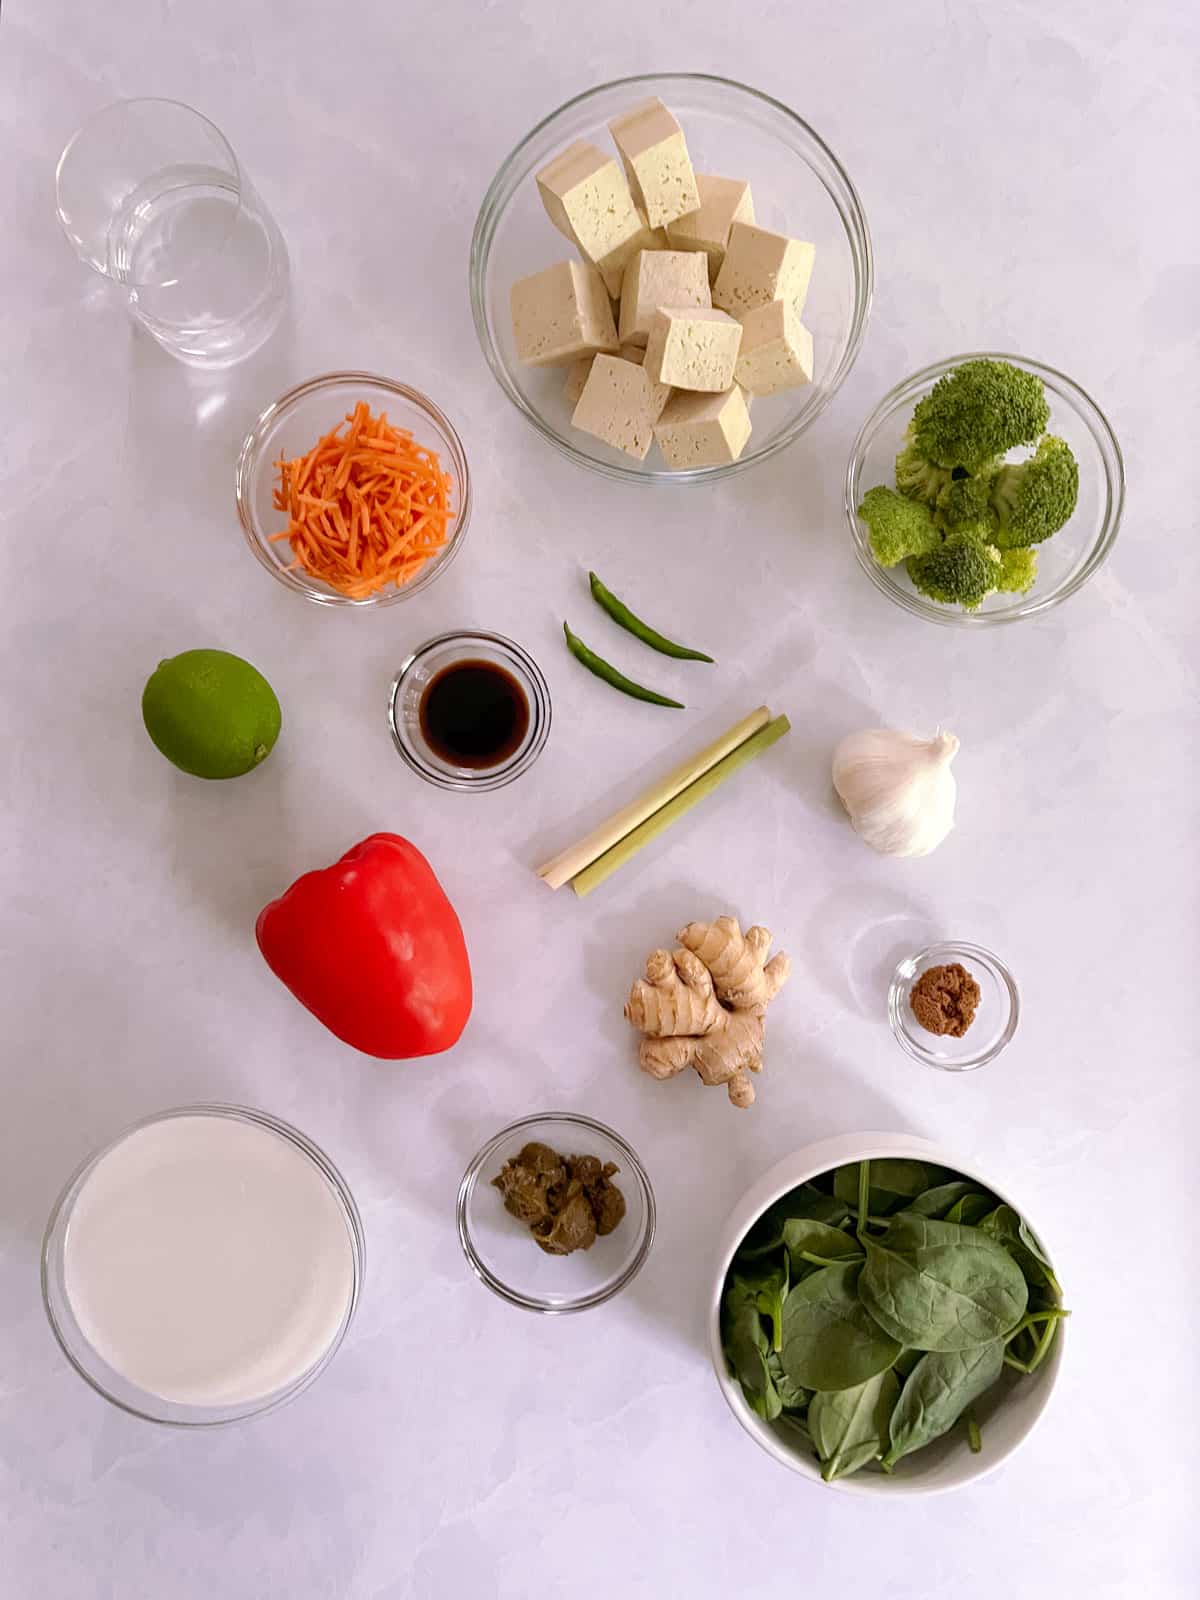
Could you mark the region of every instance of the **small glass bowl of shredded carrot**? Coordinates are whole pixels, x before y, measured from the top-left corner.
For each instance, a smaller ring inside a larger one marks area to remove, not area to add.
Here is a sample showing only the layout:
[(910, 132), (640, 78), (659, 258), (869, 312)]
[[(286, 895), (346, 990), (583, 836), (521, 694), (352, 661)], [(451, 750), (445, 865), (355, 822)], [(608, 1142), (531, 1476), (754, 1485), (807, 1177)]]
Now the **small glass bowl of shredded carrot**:
[(460, 440), (446, 417), (427, 397), (404, 385), (368, 373), (339, 373), (316, 378), (292, 390), (264, 412), (243, 445), (237, 468), (237, 504), (244, 531), (256, 558), (282, 583), (320, 604), (357, 606), (389, 604), (418, 592), (444, 570), (462, 542), (470, 510), (469, 476)]

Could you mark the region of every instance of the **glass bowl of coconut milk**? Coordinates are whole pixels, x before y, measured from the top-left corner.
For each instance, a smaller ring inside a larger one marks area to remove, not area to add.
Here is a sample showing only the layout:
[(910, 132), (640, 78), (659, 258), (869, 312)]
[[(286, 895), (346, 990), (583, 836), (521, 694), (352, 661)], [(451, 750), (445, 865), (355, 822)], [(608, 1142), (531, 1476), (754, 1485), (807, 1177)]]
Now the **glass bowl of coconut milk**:
[(94, 1389), (119, 1407), (151, 1421), (186, 1426), (214, 1426), (256, 1415), (279, 1406), (306, 1388), (330, 1362), (349, 1327), (362, 1288), (364, 1233), (351, 1193), (329, 1158), (297, 1129), (263, 1112), (233, 1105), (203, 1104), (172, 1109), (139, 1122), (87, 1159), (68, 1183), (50, 1216), (41, 1257), (43, 1295), (51, 1327), (70, 1363)]

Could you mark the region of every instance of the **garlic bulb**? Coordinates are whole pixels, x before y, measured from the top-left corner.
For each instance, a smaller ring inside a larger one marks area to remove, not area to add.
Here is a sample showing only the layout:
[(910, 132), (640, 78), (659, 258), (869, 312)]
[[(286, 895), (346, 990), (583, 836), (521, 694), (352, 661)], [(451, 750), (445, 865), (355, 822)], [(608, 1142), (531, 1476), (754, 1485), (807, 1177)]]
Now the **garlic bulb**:
[(937, 847), (953, 827), (957, 785), (949, 767), (960, 745), (954, 734), (940, 733), (931, 740), (887, 729), (871, 729), (847, 736), (839, 744), (833, 757), (833, 783), (858, 834), (881, 854), (922, 857)]

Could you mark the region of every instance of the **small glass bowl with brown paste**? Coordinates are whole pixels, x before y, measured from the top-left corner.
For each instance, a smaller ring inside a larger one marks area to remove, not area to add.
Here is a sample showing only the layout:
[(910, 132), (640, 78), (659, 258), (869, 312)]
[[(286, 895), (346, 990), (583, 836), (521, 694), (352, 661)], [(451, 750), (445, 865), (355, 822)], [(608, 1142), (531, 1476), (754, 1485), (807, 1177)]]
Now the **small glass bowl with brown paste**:
[(650, 1182), (635, 1151), (614, 1131), (589, 1118), (574, 1113), (544, 1113), (515, 1122), (486, 1143), (470, 1163), (460, 1186), (457, 1208), (458, 1232), (467, 1261), (481, 1282), (512, 1305), (550, 1315), (583, 1310), (612, 1298), (638, 1273), (649, 1251), (655, 1231), (655, 1204)]
[(959, 1072), (974, 1070), (995, 1059), (1014, 1035), (1019, 1018), (1019, 996), (1015, 981), (1003, 961), (983, 947), (961, 941), (947, 941), (922, 950), (900, 961), (891, 983), (888, 1000), (889, 1021), (897, 1041), (910, 1056), (942, 1071)]

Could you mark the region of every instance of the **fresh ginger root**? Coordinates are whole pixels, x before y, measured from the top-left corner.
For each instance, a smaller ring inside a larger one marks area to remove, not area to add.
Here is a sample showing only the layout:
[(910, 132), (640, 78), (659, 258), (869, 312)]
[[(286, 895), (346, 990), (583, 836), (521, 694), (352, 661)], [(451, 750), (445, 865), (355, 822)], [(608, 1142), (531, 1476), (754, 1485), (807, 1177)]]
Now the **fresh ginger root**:
[(654, 951), (647, 960), (644, 978), (635, 982), (625, 1007), (626, 1018), (645, 1035), (638, 1052), (642, 1069), (659, 1080), (673, 1077), (691, 1065), (707, 1086), (725, 1084), (732, 1104), (744, 1109), (756, 1099), (751, 1074), (762, 1070), (765, 1008), (789, 976), (790, 962), (782, 952), (767, 961), (772, 936), (767, 929), (755, 925), (744, 936), (735, 918), (724, 915), (712, 923), (691, 923), (678, 934), (682, 949)]
[(770, 930), (754, 925), (743, 935), (736, 919), (726, 914), (711, 923), (691, 923), (678, 934), (679, 942), (708, 968), (717, 997), (723, 1004), (735, 1010), (765, 1008), (790, 974), (790, 959), (781, 951), (768, 962), (766, 958), (771, 942)]

